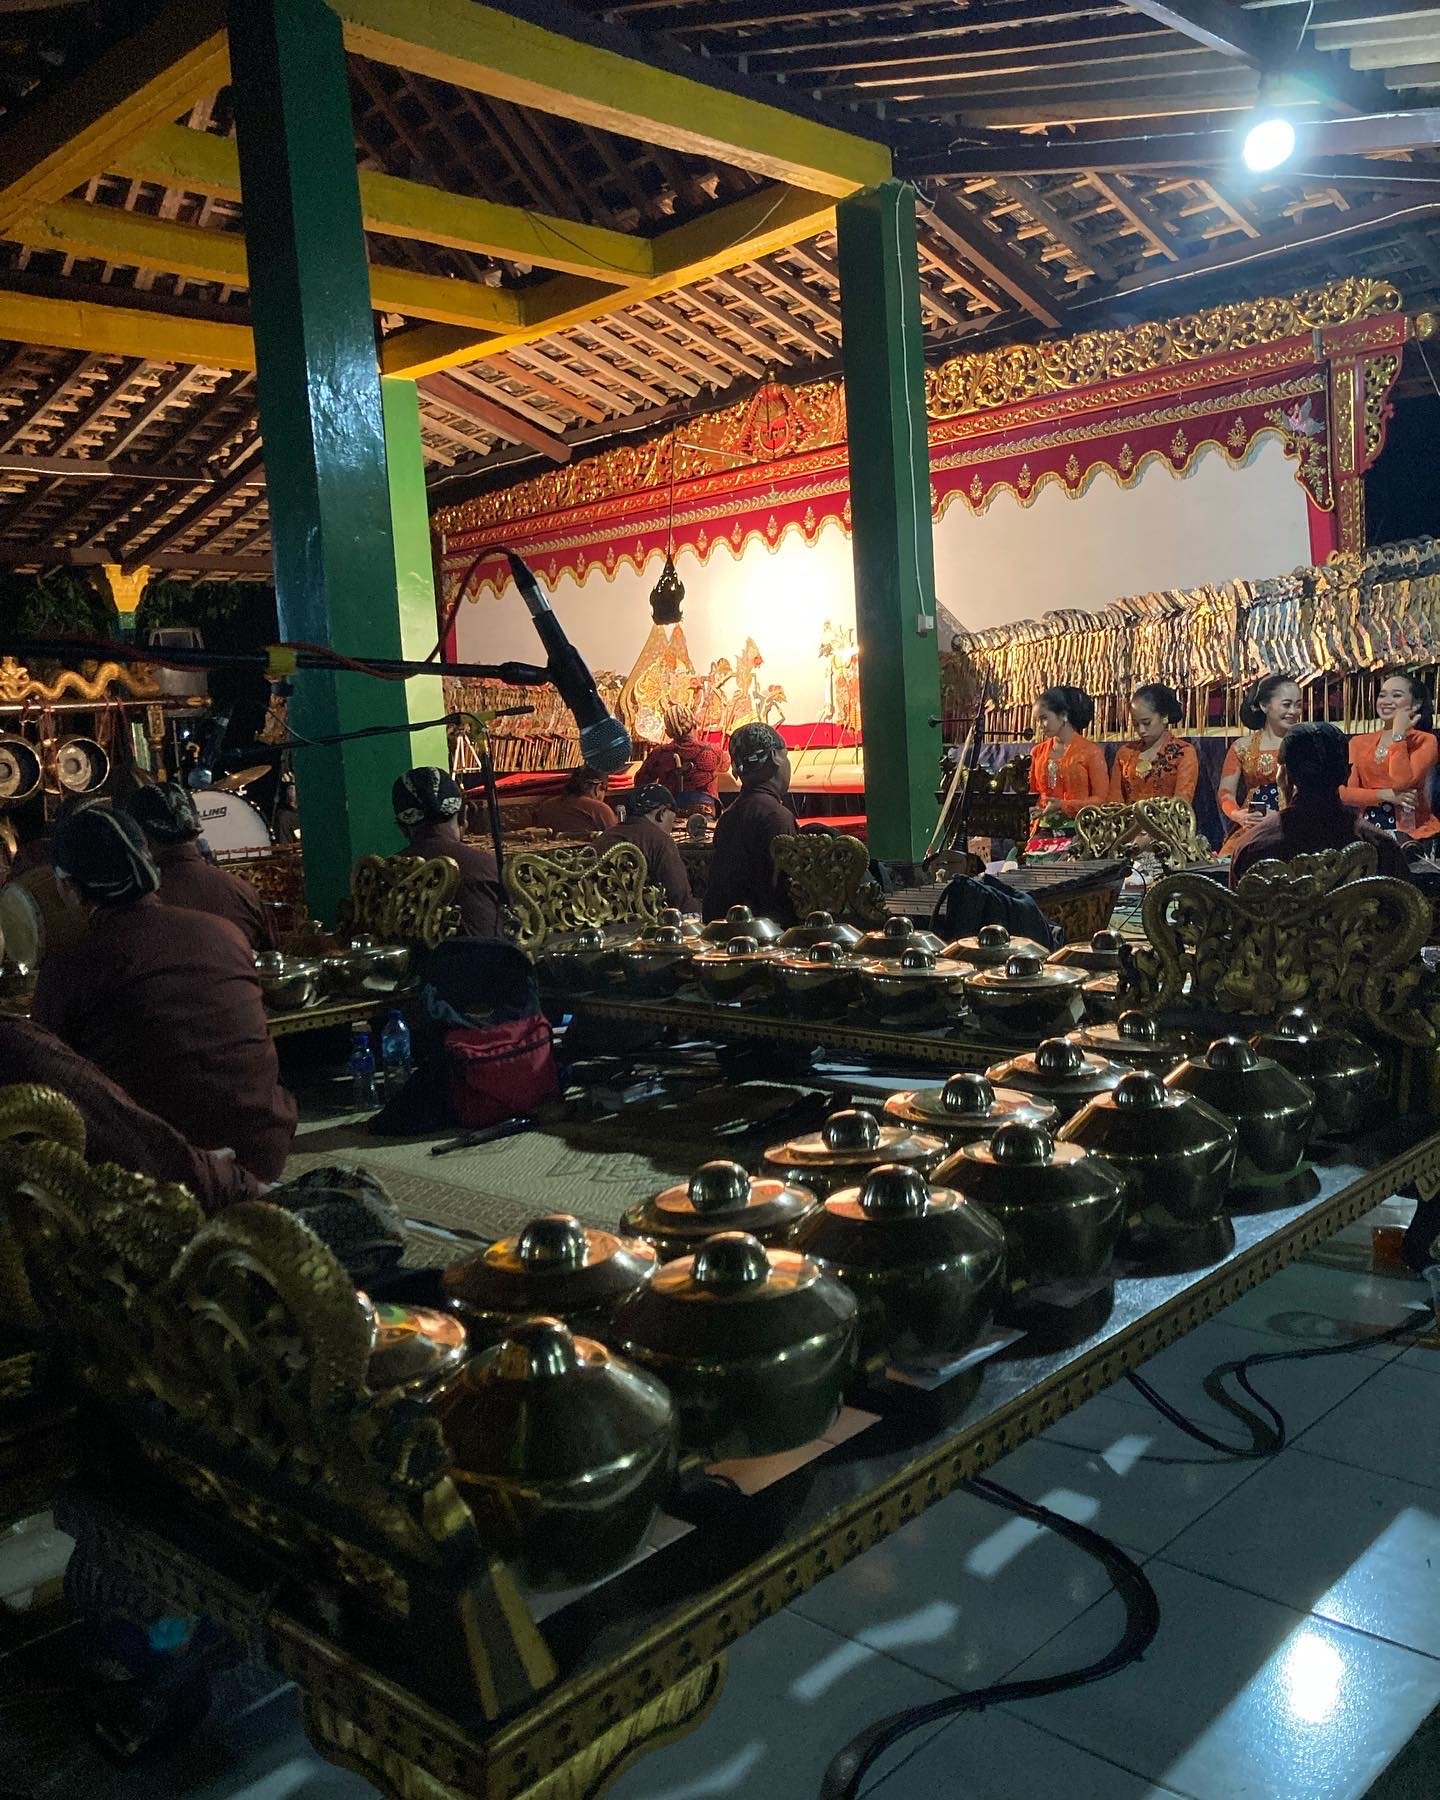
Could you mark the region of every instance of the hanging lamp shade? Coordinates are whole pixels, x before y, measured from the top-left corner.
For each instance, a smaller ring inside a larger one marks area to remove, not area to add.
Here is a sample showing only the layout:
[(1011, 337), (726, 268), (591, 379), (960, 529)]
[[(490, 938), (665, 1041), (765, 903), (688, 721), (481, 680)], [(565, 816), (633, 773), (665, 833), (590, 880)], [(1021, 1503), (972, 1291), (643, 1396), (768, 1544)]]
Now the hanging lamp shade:
[(682, 617), (682, 607), (686, 592), (684, 584), (678, 574), (672, 553), (667, 553), (663, 568), (649, 597), (653, 623), (660, 625), (678, 624)]

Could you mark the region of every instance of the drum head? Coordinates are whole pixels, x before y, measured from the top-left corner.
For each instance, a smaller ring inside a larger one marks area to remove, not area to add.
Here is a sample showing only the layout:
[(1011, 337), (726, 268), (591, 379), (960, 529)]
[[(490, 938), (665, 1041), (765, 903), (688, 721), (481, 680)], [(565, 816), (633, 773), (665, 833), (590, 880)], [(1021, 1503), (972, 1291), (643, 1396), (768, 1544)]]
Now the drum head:
[(35, 751), (23, 738), (0, 738), (0, 802), (19, 802), (31, 796), (39, 788), (41, 777), (41, 763)]
[(262, 813), (243, 797), (214, 788), (194, 790), (192, 797), (201, 824), (203, 839), (215, 856), (241, 856), (270, 850), (274, 842)]
[(44, 932), (41, 912), (31, 894), (23, 887), (12, 881), (0, 889), (0, 961), (10, 968), (34, 971), (42, 960), (44, 945)]

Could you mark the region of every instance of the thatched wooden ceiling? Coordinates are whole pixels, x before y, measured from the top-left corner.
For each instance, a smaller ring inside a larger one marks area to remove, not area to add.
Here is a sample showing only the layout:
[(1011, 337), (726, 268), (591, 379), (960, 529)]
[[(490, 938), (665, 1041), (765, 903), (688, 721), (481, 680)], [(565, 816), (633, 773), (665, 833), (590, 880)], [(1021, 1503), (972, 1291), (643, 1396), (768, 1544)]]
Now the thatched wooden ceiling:
[[(1350, 271), (1391, 278), (1414, 306), (1440, 302), (1440, 163), (1425, 146), (1440, 135), (1440, 7), (1395, 0), (1131, 0), (852, 1), (840, 9), (777, 0), (590, 0), (586, 9), (634, 28), (642, 55), (653, 45), (735, 70), (886, 134), (919, 190), (923, 313), (930, 352), (1177, 311), (1230, 295), (1288, 290)], [(64, 559), (259, 573), (266, 565), (269, 535), (251, 374), (0, 343), (0, 562), (34, 567)], [(523, 462), (557, 458), (737, 396), (772, 369), (792, 380), (836, 366), (841, 331), (833, 235), (821, 236), (607, 316), (421, 380), (423, 433), (431, 478), (448, 500), (473, 482), (511, 479)], [(351, 86), (359, 167), (591, 227), (649, 236), (755, 192), (758, 177), (351, 56)], [(244, 323), (244, 286), (27, 243), (0, 241), (0, 288)], [(0, 0), (0, 129), (135, 18), (123, 0)], [(129, 173), (96, 176), (72, 200), (233, 238), (244, 229), (240, 202)], [(1302, 170), (1261, 181), (1242, 175), (1233, 152), (1237, 115), (1254, 104), (1261, 67), (1317, 130)], [(372, 232), (373, 267), (521, 291), (541, 277), (527, 265)], [(229, 92), (217, 92), (176, 123), (219, 139), (232, 134)], [(379, 312), (380, 331), (403, 329), (405, 316)]]

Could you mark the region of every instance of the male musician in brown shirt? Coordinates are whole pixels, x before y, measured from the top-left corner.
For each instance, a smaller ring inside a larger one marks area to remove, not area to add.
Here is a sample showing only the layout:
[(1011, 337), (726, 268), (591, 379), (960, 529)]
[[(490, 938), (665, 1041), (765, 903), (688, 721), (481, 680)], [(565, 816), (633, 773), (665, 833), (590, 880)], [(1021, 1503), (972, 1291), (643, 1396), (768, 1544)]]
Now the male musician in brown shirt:
[(188, 789), (176, 782), (143, 785), (127, 800), (127, 810), (143, 829), (151, 857), (161, 874), (159, 897), (163, 905), (191, 908), (229, 921), (238, 928), (255, 953), (276, 949), (278, 938), (272, 913), (266, 908), (254, 886), (242, 878), (209, 862), (199, 846), (203, 828)]
[(241, 1167), (233, 1150), (198, 1150), (167, 1122), (142, 1107), (102, 1071), (47, 1030), (30, 1020), (0, 1016), (0, 1088), (14, 1084), (37, 1084), (57, 1091), (77, 1108), (85, 1125), (87, 1161), (113, 1164), (160, 1181), (182, 1183), (208, 1215), (240, 1200), (258, 1198), (267, 1188)]
[(392, 803), (398, 825), (407, 836), (409, 853), (426, 858), (448, 857), (459, 866), (461, 881), (456, 896), (463, 936), (489, 938), (501, 936), (501, 897), (497, 862), (493, 851), (467, 843), (462, 837), (459, 822), (463, 801), (459, 787), (447, 772), (435, 766), (414, 768), (396, 780), (392, 789)]
[(669, 789), (658, 783), (637, 788), (626, 804), (626, 817), (618, 825), (602, 834), (599, 843), (601, 849), (613, 843), (627, 842), (640, 850), (645, 859), (649, 881), (663, 889), (666, 904), (685, 913), (698, 911), (683, 859), (672, 834), (677, 815), (675, 800)]
[(89, 916), (83, 939), (44, 960), (37, 981), (31, 1017), (97, 1066), (137, 1102), (202, 1150), (233, 1149), (241, 1166), (263, 1183), (280, 1179), (298, 1120), (295, 1101), (281, 1083), (251, 948), (234, 924), (193, 909), (166, 906), (155, 896), (161, 880), (139, 826), (128, 815), (92, 807), (56, 824), (51, 852), (55, 877), (68, 904)]
[(618, 822), (617, 815), (603, 797), (609, 789), (606, 776), (586, 766), (572, 772), (560, 793), (545, 801), (535, 810), (536, 825), (560, 835), (585, 838), (613, 828)]
[(788, 925), (796, 920), (787, 886), (773, 864), (770, 848), (776, 838), (794, 835), (798, 829), (794, 815), (784, 798), (789, 788), (791, 769), (786, 747), (778, 731), (756, 720), (739, 728), (729, 740), (731, 768), (741, 783), (741, 795), (723, 812), (715, 828), (713, 849), (703, 905), (705, 919), (721, 919), (732, 905), (744, 902), (756, 914)]

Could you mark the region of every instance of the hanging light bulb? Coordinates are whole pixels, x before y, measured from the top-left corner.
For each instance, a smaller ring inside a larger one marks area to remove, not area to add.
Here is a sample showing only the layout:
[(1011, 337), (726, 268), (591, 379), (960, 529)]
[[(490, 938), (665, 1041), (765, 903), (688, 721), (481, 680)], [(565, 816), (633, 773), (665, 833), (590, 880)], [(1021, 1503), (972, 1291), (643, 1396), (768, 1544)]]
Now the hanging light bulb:
[(1293, 123), (1275, 105), (1271, 97), (1271, 83), (1269, 77), (1262, 77), (1256, 105), (1242, 145), (1242, 159), (1247, 169), (1256, 174), (1270, 173), (1288, 161), (1296, 149), (1296, 133)]
[(649, 597), (652, 620), (657, 626), (680, 624), (686, 590), (675, 566), (673, 529), (676, 479), (676, 439), (673, 431), (670, 443), (670, 476), (666, 558), (660, 575)]

